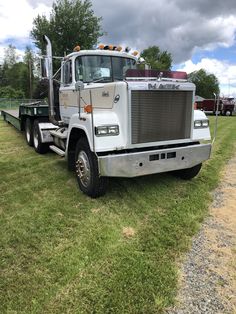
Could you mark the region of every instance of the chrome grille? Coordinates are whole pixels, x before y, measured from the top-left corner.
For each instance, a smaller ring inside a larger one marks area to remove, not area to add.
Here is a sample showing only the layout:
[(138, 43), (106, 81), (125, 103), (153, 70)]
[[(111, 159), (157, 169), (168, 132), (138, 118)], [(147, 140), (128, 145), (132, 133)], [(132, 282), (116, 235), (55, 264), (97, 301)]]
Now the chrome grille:
[(133, 90), (131, 93), (131, 120), (132, 144), (171, 140), (184, 139), (190, 138), (191, 128), (192, 104), (192, 97), (193, 95), (191, 91), (179, 91), (139, 90)]

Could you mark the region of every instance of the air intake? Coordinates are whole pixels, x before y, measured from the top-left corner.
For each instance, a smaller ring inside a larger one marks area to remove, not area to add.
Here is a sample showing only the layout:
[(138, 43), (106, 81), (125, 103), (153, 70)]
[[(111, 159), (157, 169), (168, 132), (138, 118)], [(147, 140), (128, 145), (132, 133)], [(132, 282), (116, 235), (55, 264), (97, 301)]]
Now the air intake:
[(132, 137), (132, 144), (153, 142), (185, 139), (190, 138), (191, 132), (192, 104), (192, 98), (193, 96), (192, 91), (178, 91), (142, 90), (133, 90), (131, 93), (131, 115)]

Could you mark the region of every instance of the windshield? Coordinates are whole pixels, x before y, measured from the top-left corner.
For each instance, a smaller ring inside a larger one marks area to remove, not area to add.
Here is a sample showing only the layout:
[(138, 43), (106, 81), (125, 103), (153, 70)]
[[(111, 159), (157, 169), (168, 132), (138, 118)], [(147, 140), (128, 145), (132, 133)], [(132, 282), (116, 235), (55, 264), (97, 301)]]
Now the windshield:
[(136, 61), (132, 59), (128, 58), (120, 57), (116, 57), (97, 55), (99, 56), (92, 55), (90, 56), (85, 56), (77, 57), (75, 64), (76, 81), (91, 82), (109, 82), (119, 80), (123, 80), (128, 69), (136, 69)]

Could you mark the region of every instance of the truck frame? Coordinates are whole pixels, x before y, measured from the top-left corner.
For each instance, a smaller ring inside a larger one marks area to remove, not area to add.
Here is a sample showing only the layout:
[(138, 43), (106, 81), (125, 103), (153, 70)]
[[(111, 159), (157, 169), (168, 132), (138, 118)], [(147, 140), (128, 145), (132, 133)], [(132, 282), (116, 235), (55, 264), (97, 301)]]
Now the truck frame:
[(69, 169), (75, 170), (80, 190), (92, 197), (98, 197), (104, 195), (108, 182), (108, 177), (133, 177), (147, 175), (169, 171), (183, 179), (191, 179), (199, 173), (202, 163), (210, 157), (211, 147), (209, 125), (208, 119), (202, 111), (194, 109), (194, 101), (195, 85), (187, 81), (186, 73), (180, 72), (166, 72), (136, 69), (138, 57), (113, 46), (102, 46), (95, 50), (80, 50), (77, 46), (76, 50), (62, 59), (60, 85), (58, 92), (54, 89), (55, 76), (53, 75), (52, 48), (49, 38), (45, 36), (47, 51), (44, 66), (49, 87), (48, 105), (42, 102), (21, 105), (18, 112), (2, 111), (3, 118), (25, 133), (27, 143), (35, 148), (36, 152), (43, 154), (47, 152), (49, 148), (67, 160)]

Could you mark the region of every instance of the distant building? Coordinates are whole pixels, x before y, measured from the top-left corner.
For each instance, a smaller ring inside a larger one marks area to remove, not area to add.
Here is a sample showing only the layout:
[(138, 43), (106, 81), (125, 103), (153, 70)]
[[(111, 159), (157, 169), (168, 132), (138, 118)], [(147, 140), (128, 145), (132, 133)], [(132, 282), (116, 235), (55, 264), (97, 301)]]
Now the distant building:
[(196, 95), (195, 96), (195, 102), (201, 102), (205, 99), (203, 97)]

